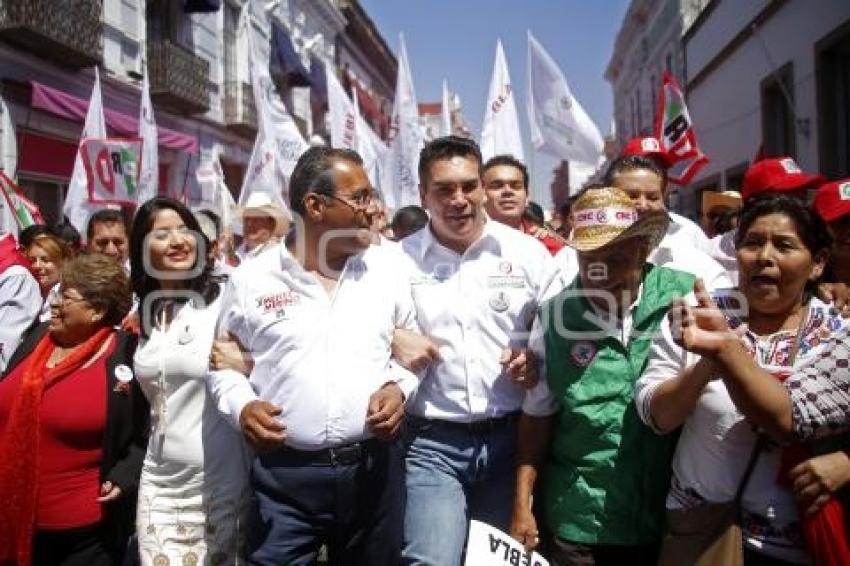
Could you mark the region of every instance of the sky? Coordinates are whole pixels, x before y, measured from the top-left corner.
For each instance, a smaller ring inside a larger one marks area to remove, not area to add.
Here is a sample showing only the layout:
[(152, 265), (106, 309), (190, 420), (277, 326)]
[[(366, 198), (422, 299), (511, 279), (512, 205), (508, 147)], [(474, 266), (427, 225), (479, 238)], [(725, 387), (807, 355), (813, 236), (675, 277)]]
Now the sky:
[(526, 162), (531, 172), (532, 198), (547, 207), (551, 206), (549, 186), (557, 159), (532, 150), (529, 140), (525, 93), (526, 89), (527, 29), (533, 34), (560, 66), (574, 95), (595, 123), (603, 136), (609, 132), (613, 110), (613, 99), (610, 85), (603, 76), (611, 56), (615, 39), (628, 5), (627, 0), (359, 0), (394, 53), (398, 54), (399, 32), (404, 34), (418, 102), (440, 102), (443, 79), (447, 80), (450, 90), (459, 94), (465, 118), (476, 137), (480, 135), (495, 53), (497, 39), (502, 39), (521, 123)]

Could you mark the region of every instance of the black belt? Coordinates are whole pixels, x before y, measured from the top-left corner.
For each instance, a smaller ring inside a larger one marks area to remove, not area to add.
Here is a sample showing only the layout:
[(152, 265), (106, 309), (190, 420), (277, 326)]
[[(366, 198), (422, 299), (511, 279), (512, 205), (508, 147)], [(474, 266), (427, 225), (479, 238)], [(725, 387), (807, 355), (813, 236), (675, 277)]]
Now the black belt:
[(359, 463), (368, 452), (371, 445), (376, 441), (371, 439), (342, 446), (315, 450), (301, 450), (285, 446), (277, 451), (276, 457), (284, 460), (288, 463), (307, 465), (325, 466), (348, 465)]
[(434, 419), (419, 417), (407, 417), (416, 422), (449, 428), (474, 434), (482, 434), (491, 433), (502, 429), (514, 424), (519, 420), (520, 412), (516, 411), (499, 417), (483, 419), (470, 422), (459, 422), (440, 419)]

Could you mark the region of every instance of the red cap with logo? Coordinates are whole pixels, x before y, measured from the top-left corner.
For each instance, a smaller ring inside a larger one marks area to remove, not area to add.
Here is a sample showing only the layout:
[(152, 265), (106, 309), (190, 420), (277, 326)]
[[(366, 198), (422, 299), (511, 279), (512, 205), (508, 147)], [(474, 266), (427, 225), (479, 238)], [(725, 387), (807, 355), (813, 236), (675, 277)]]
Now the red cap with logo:
[(742, 196), (745, 201), (757, 194), (767, 192), (778, 192), (791, 191), (808, 187), (817, 187), (825, 180), (824, 176), (807, 174), (802, 171), (792, 157), (783, 157), (781, 158), (767, 158), (752, 164), (746, 172), (742, 185)]
[(825, 184), (818, 188), (814, 202), (814, 207), (825, 222), (830, 223), (842, 217), (850, 214), (850, 177), (842, 180), (832, 182)]
[(662, 148), (660, 142), (654, 137), (648, 136), (646, 137), (638, 137), (630, 139), (625, 145), (622, 151), (622, 156), (629, 156), (636, 155), (644, 157), (650, 157), (658, 159), (661, 165), (666, 168), (670, 168), (672, 164), (667, 154)]

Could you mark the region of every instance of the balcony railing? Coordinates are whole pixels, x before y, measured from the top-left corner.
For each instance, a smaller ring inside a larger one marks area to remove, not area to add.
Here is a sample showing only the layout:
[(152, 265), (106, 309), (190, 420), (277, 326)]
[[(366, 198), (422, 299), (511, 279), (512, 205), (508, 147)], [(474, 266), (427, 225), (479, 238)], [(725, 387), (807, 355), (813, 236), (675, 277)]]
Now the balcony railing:
[(183, 114), (196, 114), (206, 112), (210, 108), (209, 62), (187, 49), (168, 40), (150, 40), (147, 47), (149, 80), (152, 100), (157, 104)]
[(257, 113), (252, 88), (250, 84), (240, 81), (227, 81), (225, 85), (224, 114), (224, 120), (227, 127), (235, 132), (249, 137), (254, 135), (257, 131)]
[(94, 65), (102, 61), (102, 0), (0, 0), (0, 38), (24, 48), (30, 52), (51, 59), (58, 64), (78, 68)]

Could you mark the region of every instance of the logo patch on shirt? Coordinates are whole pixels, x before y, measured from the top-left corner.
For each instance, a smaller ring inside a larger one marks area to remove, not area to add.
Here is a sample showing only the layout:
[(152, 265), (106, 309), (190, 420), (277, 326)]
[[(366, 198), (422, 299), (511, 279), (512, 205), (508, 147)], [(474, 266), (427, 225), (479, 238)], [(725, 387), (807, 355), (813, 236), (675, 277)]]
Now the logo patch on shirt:
[(850, 200), (850, 182), (840, 184), (838, 187), (839, 191), (839, 198), (842, 200)]
[(509, 275), (512, 271), (512, 266), (511, 262), (507, 261), (502, 261), (499, 265), (499, 271), (505, 275)]
[(271, 312), (275, 312), (279, 319), (282, 317), (286, 307), (300, 303), (300, 295), (291, 290), (288, 290), (258, 297), (256, 300), (256, 308), (260, 309), (262, 316)]
[(510, 306), (510, 297), (504, 292), (500, 291), (493, 294), (489, 300), (489, 304), (492, 309), (497, 312), (503, 312), (507, 310)]
[(589, 341), (577, 341), (572, 347), (571, 352), (571, 356), (576, 365), (583, 367), (588, 367), (595, 357), (598, 350), (594, 343)]

